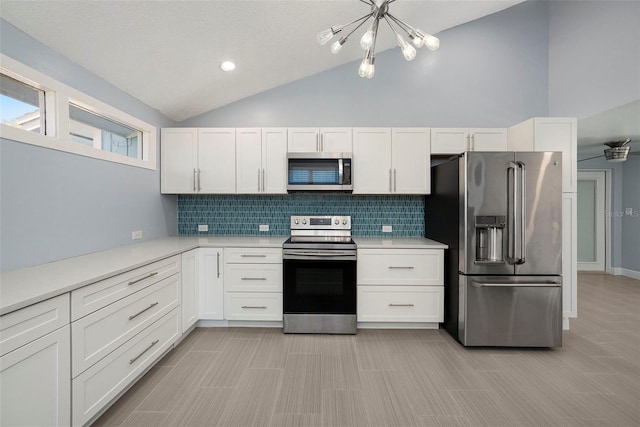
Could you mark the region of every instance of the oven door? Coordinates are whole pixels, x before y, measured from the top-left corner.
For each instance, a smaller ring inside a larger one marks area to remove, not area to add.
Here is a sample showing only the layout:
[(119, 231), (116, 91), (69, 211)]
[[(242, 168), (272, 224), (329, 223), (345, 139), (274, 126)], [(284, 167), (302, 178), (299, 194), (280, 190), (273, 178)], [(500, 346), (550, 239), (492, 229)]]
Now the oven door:
[(356, 259), (343, 260), (335, 259), (285, 259), (283, 261), (283, 301), (285, 314), (312, 314), (335, 315), (356, 315)]

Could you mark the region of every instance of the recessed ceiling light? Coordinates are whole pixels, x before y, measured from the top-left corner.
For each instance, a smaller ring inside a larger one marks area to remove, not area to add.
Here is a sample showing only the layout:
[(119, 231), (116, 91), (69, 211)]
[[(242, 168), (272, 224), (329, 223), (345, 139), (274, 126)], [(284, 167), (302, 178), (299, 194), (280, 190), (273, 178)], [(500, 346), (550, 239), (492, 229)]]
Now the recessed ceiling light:
[(234, 63), (230, 61), (225, 61), (221, 63), (220, 68), (224, 71), (231, 71), (235, 69), (235, 63)]

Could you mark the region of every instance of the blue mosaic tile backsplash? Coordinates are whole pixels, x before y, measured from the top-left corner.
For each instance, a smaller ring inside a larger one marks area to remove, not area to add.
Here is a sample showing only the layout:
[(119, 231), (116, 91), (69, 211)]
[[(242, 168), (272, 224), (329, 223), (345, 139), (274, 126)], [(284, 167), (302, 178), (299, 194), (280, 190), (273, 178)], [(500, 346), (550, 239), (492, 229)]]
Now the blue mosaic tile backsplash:
[[(197, 234), (205, 235), (290, 235), (290, 215), (352, 215), (352, 235), (357, 236), (424, 236), (424, 196), (358, 196), (339, 194), (291, 194), (270, 196), (236, 195), (178, 195), (178, 234), (183, 235)], [(382, 225), (392, 225), (393, 233), (381, 233)], [(209, 232), (198, 232), (198, 224), (208, 224)], [(259, 232), (259, 224), (268, 224), (270, 228), (269, 232)]]

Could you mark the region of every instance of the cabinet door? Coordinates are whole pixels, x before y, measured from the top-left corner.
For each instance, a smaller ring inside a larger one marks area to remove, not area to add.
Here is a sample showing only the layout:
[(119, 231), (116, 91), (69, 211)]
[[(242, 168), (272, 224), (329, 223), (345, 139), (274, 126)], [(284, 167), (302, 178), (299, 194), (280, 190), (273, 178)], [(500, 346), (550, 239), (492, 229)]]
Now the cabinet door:
[(196, 323), (199, 317), (199, 287), (198, 276), (199, 272), (198, 267), (198, 248), (182, 254), (182, 300), (181, 304), (182, 308), (182, 333), (186, 332), (190, 327)]
[(469, 149), (473, 151), (507, 151), (507, 130), (504, 128), (485, 128), (481, 129), (470, 129), (470, 145)]
[(353, 185), (354, 187), (353, 194), (390, 194), (392, 189), (391, 135), (391, 129), (387, 128), (358, 128), (353, 130), (353, 151), (354, 155), (352, 169)]
[(262, 137), (260, 128), (253, 129), (236, 129), (237, 160), (236, 166), (237, 170), (237, 193), (244, 194), (252, 194), (259, 193), (262, 189), (262, 159), (261, 155), (262, 145)]
[(469, 133), (467, 128), (431, 128), (431, 154), (458, 154), (468, 150), (468, 137)]
[(562, 244), (562, 251), (563, 301), (563, 317), (577, 317), (577, 209), (577, 193), (563, 193), (563, 218), (562, 229), (563, 233)]
[(177, 194), (192, 193), (196, 192), (197, 154), (197, 129), (193, 128), (164, 128), (161, 132), (161, 192), (168, 194)]
[(68, 426), (71, 422), (70, 328), (68, 325), (0, 357), (0, 382), (2, 390), (0, 394), (0, 425), (5, 426), (23, 425), (46, 426)]
[(262, 192), (269, 194), (286, 194), (287, 178), (287, 130), (283, 128), (278, 129), (262, 129)]
[(224, 300), (223, 275), (223, 264), (224, 266), (223, 251), (221, 248), (199, 248), (199, 272), (198, 276), (200, 301), (199, 306), (199, 319), (220, 320), (224, 318), (223, 314)]
[(563, 187), (563, 192), (577, 192), (577, 135), (576, 130), (577, 122), (575, 118), (534, 118), (534, 151), (562, 151)]
[(399, 194), (430, 194), (430, 139), (429, 130), (425, 128), (400, 128), (392, 130), (393, 189), (393, 192)]
[(199, 193), (224, 194), (235, 193), (235, 129), (231, 128), (204, 128), (198, 130), (198, 166), (199, 170), (197, 186)]
[(324, 128), (320, 130), (321, 137), (320, 140), (320, 151), (327, 152), (346, 152), (350, 153), (353, 151), (352, 138), (352, 128)]
[(288, 152), (315, 152), (319, 151), (319, 128), (288, 128)]

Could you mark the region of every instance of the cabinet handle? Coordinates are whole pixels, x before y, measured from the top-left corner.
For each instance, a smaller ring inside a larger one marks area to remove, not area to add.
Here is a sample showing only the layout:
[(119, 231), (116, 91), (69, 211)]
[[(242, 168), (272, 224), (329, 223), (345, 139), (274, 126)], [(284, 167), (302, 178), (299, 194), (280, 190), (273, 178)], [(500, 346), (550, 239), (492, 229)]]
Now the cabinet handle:
[(196, 184), (196, 169), (193, 169), (193, 191), (195, 192), (197, 191)]
[(413, 304), (395, 304), (391, 303), (387, 305), (391, 307), (412, 307), (415, 305)]
[(155, 306), (159, 304), (159, 302), (154, 302), (156, 303), (152, 303), (151, 305), (137, 313), (128, 317), (129, 320), (133, 320), (135, 318), (139, 316), (145, 312), (149, 310)]
[(316, 134), (316, 151), (320, 151), (319, 138), (318, 134)]
[(397, 192), (397, 169), (395, 168), (393, 169), (394, 179), (394, 192)]
[(138, 355), (130, 360), (129, 362), (130, 366), (132, 364), (148, 351), (153, 347), (159, 342), (159, 340), (155, 340), (145, 349)]
[(323, 134), (320, 134), (320, 151), (324, 151), (324, 141)]
[(217, 264), (216, 262), (217, 269), (217, 276), (219, 279), (220, 275), (220, 254), (221, 253), (217, 252)]
[(268, 279), (264, 277), (263, 277), (242, 277), (241, 280), (248, 280), (263, 281)]
[(141, 278), (128, 282), (128, 285), (132, 285), (137, 283), (146, 279), (154, 276), (158, 274), (158, 272), (153, 272)]
[(198, 191), (201, 191), (201, 171), (202, 170), (198, 169), (198, 174), (197, 172), (198, 180)]
[(389, 169), (389, 191), (392, 192), (392, 169)]
[(265, 309), (268, 307), (264, 306), (243, 306), (240, 308), (247, 309)]
[(264, 192), (266, 188), (265, 183), (265, 169), (262, 169), (262, 192)]
[(266, 255), (262, 254), (241, 254), (241, 257), (266, 257)]
[(388, 266), (389, 269), (413, 269), (416, 267), (412, 266)]
[(262, 191), (261, 190), (260, 182), (262, 181), (260, 181), (261, 177), (261, 173), (259, 168), (258, 170), (258, 192)]

